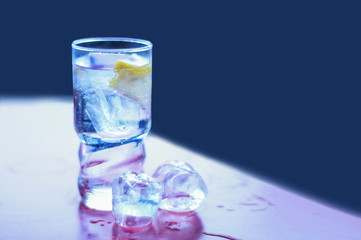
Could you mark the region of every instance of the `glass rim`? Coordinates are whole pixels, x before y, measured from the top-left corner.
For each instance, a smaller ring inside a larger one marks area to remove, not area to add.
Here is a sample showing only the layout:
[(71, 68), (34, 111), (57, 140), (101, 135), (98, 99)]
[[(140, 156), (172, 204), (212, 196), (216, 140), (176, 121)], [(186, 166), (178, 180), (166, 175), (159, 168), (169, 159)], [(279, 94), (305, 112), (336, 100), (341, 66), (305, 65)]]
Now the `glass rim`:
[[(73, 49), (91, 52), (125, 52), (123, 53), (137, 52), (146, 51), (152, 49), (153, 44), (149, 41), (148, 40), (132, 38), (116, 37), (93, 37), (89, 38), (83, 38), (74, 40), (71, 45)], [(109, 49), (93, 47), (88, 47), (80, 46), (79, 44), (85, 43), (96, 42), (107, 42), (105, 41), (125, 42), (136, 43), (144, 45), (144, 46), (128, 48), (113, 48)]]

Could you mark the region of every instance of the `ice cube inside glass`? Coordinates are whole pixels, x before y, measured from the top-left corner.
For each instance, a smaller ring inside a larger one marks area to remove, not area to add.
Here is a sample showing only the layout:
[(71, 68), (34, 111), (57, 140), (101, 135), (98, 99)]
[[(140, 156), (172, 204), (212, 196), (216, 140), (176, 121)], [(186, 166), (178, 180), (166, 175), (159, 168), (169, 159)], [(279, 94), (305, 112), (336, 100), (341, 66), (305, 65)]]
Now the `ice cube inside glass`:
[(93, 38), (91, 39), (82, 39), (74, 41), (72, 46), (73, 52), (73, 79), (74, 101), (74, 121), (75, 129), (81, 140), (85, 143), (91, 145), (96, 145), (104, 143), (126, 143), (142, 138), (150, 131), (151, 120), (152, 54), (151, 55), (152, 45), (149, 41), (136, 39), (118, 38)]

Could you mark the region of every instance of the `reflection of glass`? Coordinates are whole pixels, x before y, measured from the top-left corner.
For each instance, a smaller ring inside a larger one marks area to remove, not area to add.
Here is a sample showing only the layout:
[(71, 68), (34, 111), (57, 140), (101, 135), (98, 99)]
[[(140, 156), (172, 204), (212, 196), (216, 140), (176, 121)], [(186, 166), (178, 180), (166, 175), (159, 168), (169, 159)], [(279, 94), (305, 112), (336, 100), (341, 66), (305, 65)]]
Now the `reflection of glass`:
[(145, 40), (121, 38), (89, 38), (74, 41), (72, 45), (73, 67), (74, 121), (75, 130), (82, 142), (79, 155), (81, 164), (79, 179), (79, 188), (83, 201), (88, 207), (101, 210), (111, 210), (111, 182), (118, 175), (135, 166), (125, 166), (124, 161), (130, 164), (136, 160), (142, 162), (144, 158), (144, 149), (142, 141), (149, 131), (151, 126), (151, 94), (152, 44)]
[(134, 239), (141, 240), (194, 240), (199, 239), (202, 234), (203, 228), (202, 222), (196, 212), (192, 212), (177, 214), (162, 210), (158, 211), (158, 212), (153, 220), (152, 224), (133, 232), (128, 232), (121, 228), (115, 223), (110, 211), (98, 211), (90, 209), (81, 203), (80, 202), (78, 211), (79, 219), (79, 223), (81, 227), (79, 235), (82, 237), (78, 239), (101, 239), (124, 240)]
[(113, 221), (112, 215), (110, 211), (100, 211), (88, 208), (82, 203), (79, 204), (78, 212), (79, 222), (80, 226), (79, 239), (111, 239), (111, 236)]
[(163, 210), (159, 210), (153, 222), (153, 227), (156, 234), (157, 234), (155, 239), (161, 239), (184, 240), (191, 240), (198, 239), (202, 233), (203, 229), (202, 221), (199, 217), (196, 212), (192, 211), (193, 212), (181, 213), (174, 213)]
[(202, 234), (203, 228), (202, 222), (196, 212), (192, 212), (181, 214), (177, 214), (162, 210), (160, 210), (155, 217), (152, 225), (145, 229), (139, 230), (141, 231), (131, 233), (125, 231), (115, 224), (113, 225), (112, 232), (113, 240), (133, 239), (142, 240), (170, 240), (168, 239), (177, 240), (194, 240), (199, 239)]

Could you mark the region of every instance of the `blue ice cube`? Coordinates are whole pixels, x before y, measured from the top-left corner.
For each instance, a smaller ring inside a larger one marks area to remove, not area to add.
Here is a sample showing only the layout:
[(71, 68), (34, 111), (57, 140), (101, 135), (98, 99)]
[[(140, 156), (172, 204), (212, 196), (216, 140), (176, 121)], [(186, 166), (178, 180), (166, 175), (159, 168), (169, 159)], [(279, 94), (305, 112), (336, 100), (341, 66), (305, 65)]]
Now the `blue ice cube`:
[(189, 164), (182, 161), (177, 160), (167, 162), (157, 168), (153, 175), (153, 177), (159, 181), (164, 183), (164, 189), (163, 198), (160, 204), (160, 208), (166, 210), (176, 212), (187, 212), (192, 211), (200, 206), (206, 197), (207, 193), (207, 188), (205, 183), (201, 177)]
[(124, 228), (141, 228), (151, 223), (153, 218), (157, 211), (162, 197), (163, 189), (163, 184), (143, 173), (128, 172), (114, 180), (112, 188), (113, 202), (113, 215), (117, 224)]

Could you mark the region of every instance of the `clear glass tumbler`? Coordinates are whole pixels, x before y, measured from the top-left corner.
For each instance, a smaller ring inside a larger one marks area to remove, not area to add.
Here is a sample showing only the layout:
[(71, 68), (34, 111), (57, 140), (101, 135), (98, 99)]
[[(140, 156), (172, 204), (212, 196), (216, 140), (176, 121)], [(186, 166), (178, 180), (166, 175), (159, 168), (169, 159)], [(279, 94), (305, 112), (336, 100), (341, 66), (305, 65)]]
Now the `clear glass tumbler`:
[[(142, 141), (149, 131), (151, 126), (151, 99), (152, 77), (152, 46), (151, 42), (139, 39), (123, 38), (88, 38), (76, 40), (72, 44), (73, 80), (74, 114), (74, 122), (75, 130), (82, 142), (79, 153), (81, 168), (79, 179), (79, 188), (84, 203), (89, 207), (101, 210), (111, 210), (111, 181), (118, 175), (127, 169), (126, 164), (119, 164), (129, 161), (133, 164), (132, 159), (144, 160), (144, 149)], [(110, 207), (108, 200), (105, 196), (110, 196)], [(116, 155), (113, 150), (109, 148), (116, 148)]]

